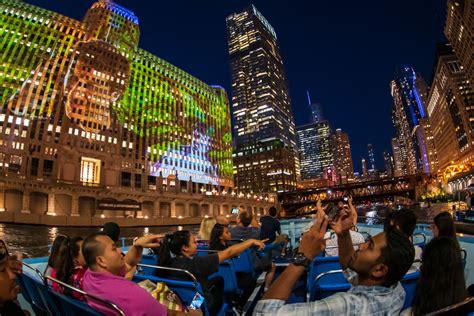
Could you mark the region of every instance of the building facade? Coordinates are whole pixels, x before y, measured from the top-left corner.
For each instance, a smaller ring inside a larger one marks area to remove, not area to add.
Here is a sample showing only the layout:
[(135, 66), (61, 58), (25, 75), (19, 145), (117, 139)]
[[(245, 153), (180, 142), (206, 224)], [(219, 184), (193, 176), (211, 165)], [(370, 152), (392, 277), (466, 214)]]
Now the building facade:
[(353, 174), (354, 172), (351, 151), (350, 144), (348, 134), (341, 131), (341, 129), (336, 129), (335, 133), (330, 136), (330, 146), (332, 153), (335, 171), (341, 183), (347, 183), (348, 180), (353, 178)]
[[(88, 10), (82, 22), (18, 1), (5, 0), (0, 5), (0, 132), (3, 136), (0, 145), (1, 176), (20, 181), (13, 194), (4, 181), (3, 194), (3, 210), (17, 192), (23, 193), (23, 212), (79, 215), (79, 210), (93, 216), (106, 214), (124, 216), (127, 209), (135, 216), (142, 214), (132, 210), (147, 209), (149, 216), (165, 213), (172, 216), (191, 214), (188, 205), (178, 212), (171, 202), (161, 208), (157, 193), (174, 193), (230, 192), (233, 187), (232, 138), (228, 97), (223, 88), (206, 84), (180, 69), (138, 47), (140, 31), (137, 17), (129, 10), (109, 1), (99, 0)], [(36, 189), (19, 190), (21, 183), (36, 184)], [(193, 214), (200, 215), (199, 208)]]
[(450, 44), (440, 44), (437, 50), (437, 59), (432, 86), (429, 96), (427, 109), (435, 143), (437, 149), (439, 160), (439, 168), (441, 171), (453, 163), (460, 164), (467, 164), (474, 161), (474, 90), (465, 70), (462, 66), (458, 58), (454, 53)]
[(301, 170), (301, 179), (305, 180), (321, 178), (323, 177), (327, 168), (333, 166), (333, 158), (330, 145), (330, 139), (331, 129), (328, 121), (321, 121), (321, 122), (305, 124), (297, 127), (297, 137)]
[(394, 175), (394, 166), (393, 157), (388, 152), (384, 152), (383, 154), (384, 160), (384, 164), (386, 173), (388, 177), (393, 177)]
[(405, 175), (406, 175), (406, 169), (404, 169), (406, 160), (403, 159), (403, 156), (401, 148), (399, 142), (397, 138), (393, 138), (391, 142), (392, 146), (393, 160), (393, 174), (395, 177), (399, 177)]
[[(241, 12), (232, 14), (226, 18), (227, 27), (232, 89), (232, 104), (234, 120), (234, 128), (235, 144), (234, 159), (250, 152), (255, 148), (260, 146), (266, 152), (269, 143), (277, 142), (284, 147), (277, 146), (275, 154), (283, 152), (282, 161), (274, 161), (275, 169), (291, 159), (297, 159), (296, 152), (295, 126), (284, 71), (283, 61), (279, 51), (276, 33), (271, 25), (252, 4)], [(247, 173), (239, 167), (240, 163), (234, 162), (234, 174), (239, 176), (238, 187), (242, 190), (256, 192), (263, 192), (268, 189), (253, 179), (244, 180), (242, 176)], [(281, 171), (279, 182), (284, 183), (283, 187), (270, 186), (271, 191), (284, 191), (296, 188), (296, 172), (295, 167), (297, 160), (288, 166), (289, 178)], [(243, 160), (251, 160), (253, 165), (259, 165), (259, 161), (252, 161), (256, 157), (252, 155)], [(251, 187), (239, 187), (245, 183), (252, 183)], [(266, 171), (262, 170), (257, 173), (264, 176)], [(274, 182), (269, 177), (264, 183)]]

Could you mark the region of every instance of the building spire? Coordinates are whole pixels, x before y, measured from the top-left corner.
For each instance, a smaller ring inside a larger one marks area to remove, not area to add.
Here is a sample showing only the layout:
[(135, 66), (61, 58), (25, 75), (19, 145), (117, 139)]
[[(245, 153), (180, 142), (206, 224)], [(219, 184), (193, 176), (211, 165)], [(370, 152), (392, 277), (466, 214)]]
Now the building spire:
[(308, 90), (305, 92), (307, 92), (308, 104), (310, 107), (312, 103), (311, 104), (311, 100), (310, 95)]

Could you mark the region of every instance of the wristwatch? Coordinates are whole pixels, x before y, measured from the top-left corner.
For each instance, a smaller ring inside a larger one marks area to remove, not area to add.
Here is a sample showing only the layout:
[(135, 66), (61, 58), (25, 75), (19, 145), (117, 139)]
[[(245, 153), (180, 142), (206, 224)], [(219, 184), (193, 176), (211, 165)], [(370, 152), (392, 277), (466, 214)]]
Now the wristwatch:
[(306, 257), (303, 253), (299, 252), (298, 251), (289, 261), (289, 262), (297, 266), (303, 266), (306, 268), (308, 267), (311, 262), (311, 260)]

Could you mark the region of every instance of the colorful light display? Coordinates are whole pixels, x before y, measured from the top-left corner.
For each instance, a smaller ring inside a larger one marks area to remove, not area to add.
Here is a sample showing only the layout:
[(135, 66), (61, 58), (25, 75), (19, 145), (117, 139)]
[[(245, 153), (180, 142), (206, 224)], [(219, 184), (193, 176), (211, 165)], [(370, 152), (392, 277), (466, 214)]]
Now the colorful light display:
[[(0, 145), (0, 152), (11, 151), (12, 144), (20, 143), (23, 150), (32, 152), (40, 146), (58, 154), (66, 147), (95, 159), (106, 153), (124, 161), (137, 162), (144, 166), (150, 176), (177, 174), (180, 180), (219, 185), (233, 186), (232, 143), (228, 98), (224, 88), (207, 85), (178, 68), (138, 47), (139, 34), (138, 19), (132, 12), (110, 1), (101, 0), (93, 4), (82, 22), (19, 1), (1, 0), (0, 5), (0, 133), (11, 136)], [(91, 150), (97, 151), (97, 157)]]

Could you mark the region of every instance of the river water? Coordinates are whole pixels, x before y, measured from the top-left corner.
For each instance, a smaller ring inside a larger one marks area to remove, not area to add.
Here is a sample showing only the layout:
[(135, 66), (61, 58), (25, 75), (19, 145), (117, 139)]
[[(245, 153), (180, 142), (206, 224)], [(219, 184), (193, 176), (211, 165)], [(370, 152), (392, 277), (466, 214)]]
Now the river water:
[[(34, 225), (28, 225), (0, 223), (0, 239), (4, 240), (11, 251), (22, 251), (26, 257), (31, 257), (46, 256), (48, 253), (48, 245), (51, 244), (58, 234), (64, 234), (73, 237), (78, 236), (85, 237), (90, 234), (98, 231), (99, 227), (53, 227)], [(130, 239), (138, 236), (142, 236), (146, 234), (162, 234), (177, 230), (186, 229), (191, 230), (197, 233), (198, 227), (196, 224), (191, 226), (143, 227), (121, 228), (121, 237), (128, 238), (128, 244), (131, 243)], [(383, 218), (390, 212), (391, 207), (383, 205), (374, 205), (370, 206), (358, 207), (359, 222), (370, 224), (379, 224), (383, 223)], [(413, 208), (418, 218), (418, 222), (426, 222), (431, 220), (437, 213), (448, 209), (449, 205), (439, 205), (428, 209), (422, 209), (418, 207)]]

